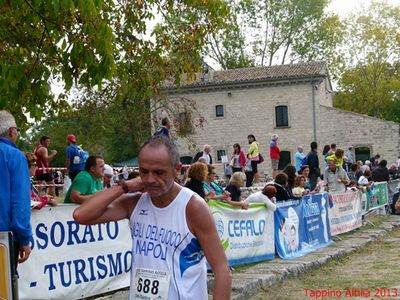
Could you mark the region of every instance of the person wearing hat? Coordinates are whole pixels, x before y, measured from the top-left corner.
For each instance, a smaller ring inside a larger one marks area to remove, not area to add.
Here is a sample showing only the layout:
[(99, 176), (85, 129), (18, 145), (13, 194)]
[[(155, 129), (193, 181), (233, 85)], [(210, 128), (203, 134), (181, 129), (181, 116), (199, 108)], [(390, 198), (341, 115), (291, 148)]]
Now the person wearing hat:
[(271, 160), (272, 176), (274, 180), (278, 172), (278, 169), (280, 157), (280, 149), (278, 145), (278, 136), (277, 134), (273, 134), (271, 137), (270, 148), (270, 158)]
[(112, 183), (112, 179), (114, 175), (114, 173), (113, 169), (110, 165), (106, 164), (105, 163), (104, 167), (103, 188), (104, 189), (106, 189), (111, 187)]
[(77, 145), (76, 144), (77, 141), (75, 135), (71, 134), (68, 134), (66, 140), (68, 146), (66, 149), (66, 173), (70, 178), (72, 182), (78, 173), (83, 170), (85, 166), (83, 161), (80, 159), (79, 154), (79, 149)]

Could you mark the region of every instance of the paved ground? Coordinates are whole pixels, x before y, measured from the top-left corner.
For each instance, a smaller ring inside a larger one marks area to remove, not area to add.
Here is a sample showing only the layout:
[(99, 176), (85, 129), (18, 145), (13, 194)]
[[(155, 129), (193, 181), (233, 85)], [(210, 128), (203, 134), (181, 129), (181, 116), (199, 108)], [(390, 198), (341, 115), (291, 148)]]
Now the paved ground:
[[(344, 240), (338, 241), (327, 247), (293, 260), (283, 260), (278, 258), (274, 260), (256, 264), (248, 268), (233, 272), (232, 289), (232, 299), (237, 300), (247, 299), (254, 295), (263, 288), (267, 287), (291, 277), (296, 277), (305, 272), (319, 267), (324, 264), (329, 260), (347, 255), (360, 248), (364, 247), (393, 229), (400, 226), (400, 216), (389, 215), (383, 223), (378, 226), (361, 231), (356, 231), (350, 235), (347, 235)], [(95, 298), (97, 300), (126, 300), (128, 296), (128, 290), (122, 290), (111, 295)], [(208, 282), (210, 294), (212, 293), (213, 283), (211, 275)]]

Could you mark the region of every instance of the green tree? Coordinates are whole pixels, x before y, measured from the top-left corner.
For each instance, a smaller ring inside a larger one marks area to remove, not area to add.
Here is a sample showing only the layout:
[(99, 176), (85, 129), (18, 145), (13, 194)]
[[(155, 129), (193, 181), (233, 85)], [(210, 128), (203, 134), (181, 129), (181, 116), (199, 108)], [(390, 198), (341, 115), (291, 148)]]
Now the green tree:
[(336, 46), (342, 42), (343, 25), (336, 15), (328, 15), (323, 12), (329, 0), (268, 0), (264, 1), (242, 0), (230, 0), (229, 2), (232, 14), (226, 27), (217, 34), (211, 35), (205, 53), (223, 68), (230, 68), (257, 65), (264, 66), (279, 63), (283, 64), (288, 61), (309, 60), (333, 59)]
[(399, 116), (394, 114), (398, 106), (398, 97), (400, 93), (400, 7), (391, 6), (384, 2), (373, 2), (370, 7), (359, 12), (349, 18), (348, 23), (348, 30), (346, 38), (348, 45), (341, 52), (346, 67), (341, 78), (338, 82), (339, 91), (334, 101), (334, 106), (344, 109), (390, 120), (399, 121)]
[[(45, 116), (59, 113), (70, 109), (66, 100), (70, 93), (71, 87), (90, 89), (97, 86), (99, 93), (111, 97), (108, 101), (119, 101), (135, 96), (147, 105), (152, 95), (159, 93), (163, 80), (172, 77), (178, 83), (183, 74), (189, 74), (188, 79), (193, 78), (195, 72), (200, 70), (201, 60), (201, 50), (207, 34), (221, 27), (228, 12), (227, 5), (221, 0), (205, 1), (201, 0), (187, 1), (151, 0), (147, 1), (135, 0), (51, 0), (0, 0), (0, 109), (7, 109), (14, 113), (21, 121), (26, 121), (26, 114), (36, 120), (40, 120)], [(58, 96), (52, 90), (52, 82), (58, 82), (63, 88)]]

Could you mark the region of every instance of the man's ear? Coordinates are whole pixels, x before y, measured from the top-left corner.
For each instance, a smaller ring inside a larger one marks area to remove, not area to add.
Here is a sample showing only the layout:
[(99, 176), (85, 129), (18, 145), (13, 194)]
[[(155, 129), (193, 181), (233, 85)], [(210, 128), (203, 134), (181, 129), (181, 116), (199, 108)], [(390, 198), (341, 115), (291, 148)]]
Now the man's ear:
[(179, 174), (182, 168), (182, 163), (180, 162), (175, 166), (175, 170), (176, 174)]

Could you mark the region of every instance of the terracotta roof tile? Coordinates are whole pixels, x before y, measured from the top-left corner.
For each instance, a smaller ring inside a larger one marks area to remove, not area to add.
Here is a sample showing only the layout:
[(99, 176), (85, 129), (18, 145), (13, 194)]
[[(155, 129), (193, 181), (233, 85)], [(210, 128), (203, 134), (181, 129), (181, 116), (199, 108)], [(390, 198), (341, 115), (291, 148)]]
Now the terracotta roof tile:
[[(201, 86), (235, 83), (268, 80), (291, 79), (317, 76), (318, 77), (327, 75), (326, 64), (323, 62), (310, 62), (308, 63), (302, 63), (264, 67), (256, 67), (235, 69), (216, 71), (210, 71), (206, 74), (201, 74), (203, 73), (196, 74), (196, 80), (186, 84), (183, 78), (181, 86), (186, 88)], [(174, 88), (173, 82), (166, 82), (165, 87), (168, 88)]]

